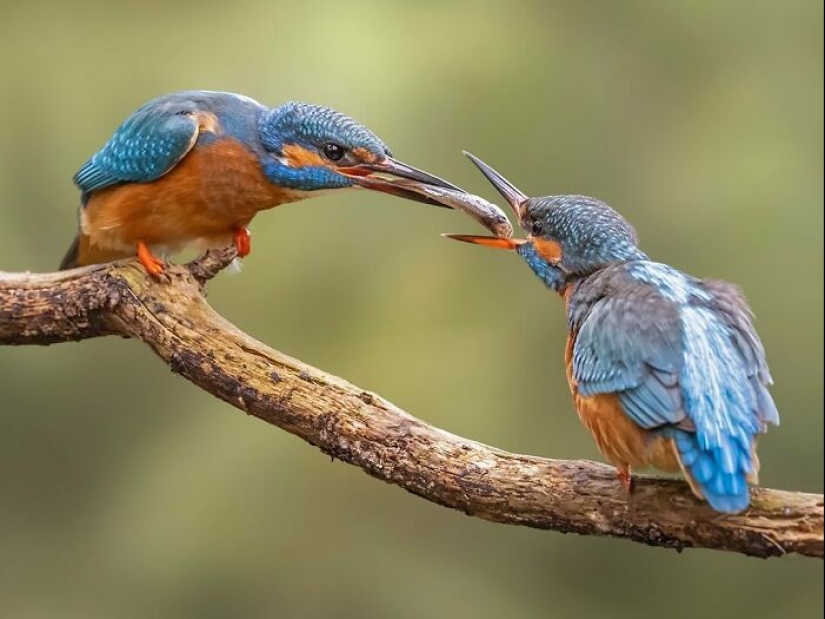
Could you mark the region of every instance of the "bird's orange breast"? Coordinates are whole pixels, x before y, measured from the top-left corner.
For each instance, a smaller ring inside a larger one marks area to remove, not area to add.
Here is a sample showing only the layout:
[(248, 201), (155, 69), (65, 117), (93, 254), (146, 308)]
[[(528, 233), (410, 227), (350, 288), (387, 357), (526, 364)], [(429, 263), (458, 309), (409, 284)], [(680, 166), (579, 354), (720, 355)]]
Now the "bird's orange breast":
[(245, 227), (258, 211), (300, 199), (304, 196), (299, 192), (277, 187), (265, 177), (256, 155), (235, 140), (225, 139), (208, 145), (198, 144), (167, 174), (150, 183), (131, 183), (113, 186), (94, 192), (81, 212), (81, 227), (95, 245), (116, 249), (132, 247), (139, 241), (152, 245), (181, 246), (200, 240), (208, 244), (226, 244), (235, 229)]
[(662, 438), (635, 424), (625, 412), (616, 393), (610, 393), (585, 396), (579, 394), (573, 371), (573, 352), (575, 341), (575, 334), (569, 334), (565, 350), (565, 362), (568, 381), (572, 393), (574, 406), (581, 420), (593, 436), (601, 453), (617, 468), (653, 466), (666, 471), (678, 471), (680, 468), (675, 449), (671, 440)]

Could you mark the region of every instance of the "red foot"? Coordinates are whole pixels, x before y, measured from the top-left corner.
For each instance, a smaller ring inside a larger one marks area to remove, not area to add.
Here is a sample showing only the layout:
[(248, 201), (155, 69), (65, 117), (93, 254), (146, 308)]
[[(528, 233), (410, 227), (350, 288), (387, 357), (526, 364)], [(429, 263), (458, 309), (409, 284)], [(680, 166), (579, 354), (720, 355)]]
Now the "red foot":
[(248, 229), (244, 228), (239, 228), (234, 231), (233, 237), (238, 256), (239, 258), (244, 258), (251, 253), (251, 235)]
[(631, 473), (629, 468), (623, 470), (621, 469), (617, 471), (617, 477), (624, 487), (626, 491), (630, 494), (632, 491), (632, 486), (633, 482)]
[(156, 278), (160, 277), (164, 272), (166, 266), (164, 262), (158, 258), (154, 256), (148, 246), (142, 242), (138, 242), (137, 247), (137, 256), (139, 261), (150, 275)]

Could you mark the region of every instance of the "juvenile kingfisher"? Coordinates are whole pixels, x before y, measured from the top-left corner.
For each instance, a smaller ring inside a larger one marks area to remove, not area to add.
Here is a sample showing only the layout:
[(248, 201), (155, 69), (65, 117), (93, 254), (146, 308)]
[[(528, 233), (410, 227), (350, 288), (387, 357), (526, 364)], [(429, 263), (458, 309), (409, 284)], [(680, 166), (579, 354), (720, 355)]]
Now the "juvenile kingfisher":
[(78, 233), (60, 266), (62, 270), (136, 255), (149, 273), (159, 277), (165, 265), (154, 253), (171, 254), (191, 245), (201, 250), (235, 243), (240, 258), (249, 254), (251, 247), (247, 225), (257, 212), (334, 189), (364, 187), (431, 204), (443, 205), (392, 181), (399, 179), (461, 191), (443, 180), (393, 159), (390, 149), (376, 135), (352, 119), (332, 109), (293, 101), (270, 109), (245, 96), (225, 92), (189, 91), (164, 95), (145, 104), (130, 115), (106, 143), (73, 177), (82, 192)]
[(662, 470), (683, 472), (694, 494), (722, 513), (737, 513), (749, 506), (749, 483), (756, 484), (759, 464), (756, 452), (757, 436), (779, 422), (778, 412), (767, 387), (772, 383), (763, 347), (755, 331), (750, 310), (739, 288), (727, 282), (697, 279), (667, 265), (654, 262), (640, 249), (634, 228), (608, 205), (591, 197), (568, 195), (529, 198), (484, 162), (467, 154), (512, 207), (527, 239), (448, 235), (456, 240), (516, 251), (547, 287), (559, 293), (565, 300), (568, 329), (565, 357), (567, 377), (577, 413), (627, 490), (631, 491), (631, 468), (653, 466)]

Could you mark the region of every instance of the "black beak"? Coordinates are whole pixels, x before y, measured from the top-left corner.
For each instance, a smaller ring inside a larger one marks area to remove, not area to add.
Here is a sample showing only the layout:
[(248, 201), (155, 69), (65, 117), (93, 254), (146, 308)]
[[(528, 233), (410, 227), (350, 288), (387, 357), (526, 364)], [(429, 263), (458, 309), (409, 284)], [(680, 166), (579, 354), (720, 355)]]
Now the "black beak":
[(414, 191), (409, 187), (434, 186), (463, 193), (462, 189), (438, 177), (389, 157), (380, 162), (372, 164), (361, 164), (347, 168), (339, 168), (339, 172), (353, 179), (357, 185), (372, 190), (379, 191), (414, 201), (446, 208), (451, 208), (419, 191)]
[(464, 154), (472, 161), (512, 207), (520, 221), (522, 220), (523, 204), (529, 198), (524, 194), (509, 181), (489, 165), (465, 150)]

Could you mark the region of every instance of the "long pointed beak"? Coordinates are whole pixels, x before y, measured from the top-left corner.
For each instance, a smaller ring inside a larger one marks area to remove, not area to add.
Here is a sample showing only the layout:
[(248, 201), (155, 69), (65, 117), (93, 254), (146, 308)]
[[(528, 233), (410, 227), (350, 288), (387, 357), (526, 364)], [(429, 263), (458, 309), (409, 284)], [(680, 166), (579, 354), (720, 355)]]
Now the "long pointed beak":
[(497, 237), (457, 234), (441, 234), (444, 237), (463, 242), (480, 245), (497, 249), (512, 250), (516, 250), (519, 246), (529, 242), (525, 239), (518, 239)]
[(524, 202), (528, 200), (528, 196), (523, 193), (493, 168), (469, 152), (463, 151), (466, 156), (475, 164), (484, 175), (495, 187), (510, 205), (521, 222), (523, 207)]
[(463, 191), (462, 189), (438, 177), (392, 158), (388, 157), (382, 162), (370, 165), (362, 166), (366, 169), (370, 169), (374, 172), (414, 181), (458, 191)]
[[(361, 164), (347, 168), (340, 168), (339, 172), (353, 179), (356, 184), (367, 189), (379, 191), (407, 199), (446, 208), (450, 207), (420, 192), (414, 191), (406, 186), (409, 181), (413, 185), (434, 186), (464, 193), (462, 189), (438, 177), (389, 157), (381, 161), (371, 164)], [(400, 179), (407, 182), (399, 182), (393, 179)]]

